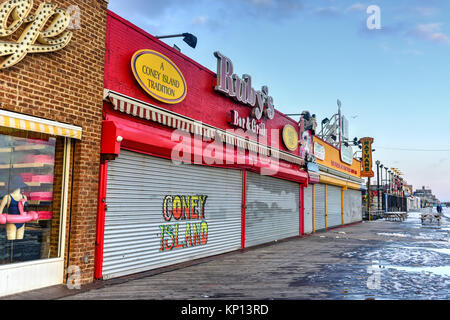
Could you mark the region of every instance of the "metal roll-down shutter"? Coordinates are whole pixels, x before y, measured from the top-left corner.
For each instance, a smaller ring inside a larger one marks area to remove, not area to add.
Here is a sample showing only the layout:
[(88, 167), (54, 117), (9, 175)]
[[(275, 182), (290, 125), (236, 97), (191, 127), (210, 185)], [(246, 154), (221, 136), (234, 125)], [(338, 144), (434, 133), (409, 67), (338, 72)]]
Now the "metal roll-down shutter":
[(345, 211), (345, 215), (344, 220), (345, 224), (347, 224), (362, 221), (362, 198), (361, 191), (349, 189), (345, 191), (344, 197), (345, 205), (344, 203)]
[(325, 185), (320, 183), (315, 185), (315, 220), (314, 218), (315, 224), (315, 231), (317, 231), (325, 229)]
[(249, 172), (247, 176), (247, 201), (246, 216), (245, 239), (245, 247), (252, 246), (286, 238), (300, 235), (300, 185), (296, 183), (267, 176), (260, 175)]
[(327, 188), (327, 228), (330, 228), (342, 225), (342, 199), (341, 188), (333, 185), (328, 185)]
[(312, 212), (313, 208), (312, 199), (312, 194), (313, 186), (311, 185), (306, 188), (304, 188), (304, 233), (308, 234), (312, 232), (313, 230), (313, 216)]
[(344, 191), (344, 224), (348, 224), (352, 222), (351, 221), (352, 211), (351, 213), (352, 208), (351, 193), (351, 189), (348, 189)]
[(103, 266), (103, 279), (130, 274), (235, 250), (241, 248), (242, 180), (242, 171), (192, 165), (177, 165), (168, 160), (123, 150), (116, 160), (108, 162), (107, 187), (105, 221)]

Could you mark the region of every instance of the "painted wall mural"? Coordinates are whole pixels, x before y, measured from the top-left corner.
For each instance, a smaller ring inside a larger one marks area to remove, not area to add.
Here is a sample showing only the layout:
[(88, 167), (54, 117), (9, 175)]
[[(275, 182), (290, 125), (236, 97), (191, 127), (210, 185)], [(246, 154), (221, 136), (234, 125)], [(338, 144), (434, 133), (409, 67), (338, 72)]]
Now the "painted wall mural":
[[(173, 222), (170, 224), (164, 224), (159, 226), (160, 232), (160, 252), (168, 251), (198, 246), (205, 246), (208, 241), (208, 223), (206, 222), (205, 207), (208, 196), (204, 195), (187, 196), (183, 195), (168, 195), (163, 198), (162, 212), (164, 222)], [(178, 223), (173, 224), (174, 221)]]

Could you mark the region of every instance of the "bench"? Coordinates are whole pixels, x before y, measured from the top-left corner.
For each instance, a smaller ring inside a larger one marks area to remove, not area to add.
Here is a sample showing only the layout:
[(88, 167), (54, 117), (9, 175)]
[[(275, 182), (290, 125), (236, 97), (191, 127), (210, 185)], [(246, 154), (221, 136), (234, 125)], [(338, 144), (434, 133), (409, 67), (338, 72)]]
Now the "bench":
[(398, 221), (402, 222), (406, 220), (407, 216), (407, 212), (385, 212), (384, 215), (385, 220), (392, 221)]
[(441, 220), (441, 215), (438, 213), (422, 213), (421, 216), (421, 220), (423, 225), (426, 220), (429, 220), (430, 224), (431, 223), (434, 221), (437, 221), (439, 225)]

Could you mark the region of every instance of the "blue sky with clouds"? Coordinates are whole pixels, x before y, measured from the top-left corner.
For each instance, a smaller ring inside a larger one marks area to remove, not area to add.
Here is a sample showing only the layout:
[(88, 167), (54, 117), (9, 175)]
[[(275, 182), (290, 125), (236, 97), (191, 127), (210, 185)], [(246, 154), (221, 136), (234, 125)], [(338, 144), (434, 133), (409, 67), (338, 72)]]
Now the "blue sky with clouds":
[[(350, 120), (350, 136), (359, 138), (365, 136), (374, 137), (375, 158), (391, 167), (399, 168), (408, 182), (416, 188), (428, 185), (442, 201), (450, 201), (450, 27), (450, 0), (373, 0), (369, 1), (337, 0), (110, 0), (109, 9), (154, 35), (163, 35), (187, 32), (195, 34), (198, 38), (197, 49), (192, 49), (179, 39), (165, 39), (166, 43), (179, 46), (185, 54), (216, 73), (216, 60), (212, 52), (219, 51), (231, 59), (238, 74), (251, 73), (255, 88), (266, 84), (278, 110), (284, 113), (299, 113), (305, 109), (317, 114), (319, 120), (331, 116), (337, 111), (336, 100), (342, 100), (342, 111)], [(366, 11), (370, 5), (377, 5), (381, 10), (381, 30), (369, 30), (366, 23), (370, 15)]]

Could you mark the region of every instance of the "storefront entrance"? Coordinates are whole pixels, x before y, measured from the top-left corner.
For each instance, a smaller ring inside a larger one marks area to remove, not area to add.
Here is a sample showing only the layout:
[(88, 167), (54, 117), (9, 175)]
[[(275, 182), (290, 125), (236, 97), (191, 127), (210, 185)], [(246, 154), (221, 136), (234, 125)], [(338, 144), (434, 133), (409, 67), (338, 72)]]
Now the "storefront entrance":
[(81, 137), (81, 128), (75, 127), (1, 110), (0, 115), (0, 280), (0, 294), (5, 295), (60, 284), (64, 282), (64, 270), (65, 242), (69, 176), (72, 143), (70, 137)]

